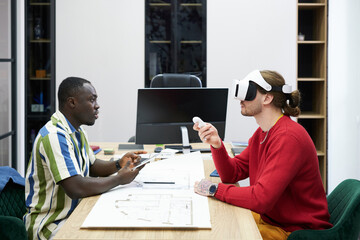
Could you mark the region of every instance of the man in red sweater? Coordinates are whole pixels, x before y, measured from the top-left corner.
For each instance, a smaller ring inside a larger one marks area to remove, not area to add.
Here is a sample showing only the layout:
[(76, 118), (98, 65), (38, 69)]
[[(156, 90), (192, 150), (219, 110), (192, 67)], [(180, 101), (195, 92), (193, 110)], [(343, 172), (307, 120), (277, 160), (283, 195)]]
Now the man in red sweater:
[[(195, 183), (195, 192), (201, 195), (214, 197), (225, 202), (252, 210), (255, 220), (264, 239), (286, 239), (292, 231), (303, 229), (323, 229), (330, 228), (328, 207), (325, 193), (320, 175), (317, 153), (311, 138), (303, 127), (295, 121), (291, 120), (289, 116), (297, 116), (301, 113), (299, 107), (300, 95), (299, 90), (291, 91), (291, 86), (285, 84), (285, 81), (281, 75), (273, 71), (261, 71), (255, 70), (245, 77), (242, 81), (238, 81), (235, 86), (235, 97), (240, 100), (242, 116), (254, 116), (259, 127), (249, 140), (249, 146), (240, 154), (232, 158), (228, 154), (214, 126), (208, 123), (200, 129), (197, 122), (194, 126), (203, 142), (210, 144), (213, 158), (216, 168), (223, 183), (216, 184), (206, 179)], [(250, 187), (237, 187), (228, 183), (235, 183), (248, 177), (250, 181)]]

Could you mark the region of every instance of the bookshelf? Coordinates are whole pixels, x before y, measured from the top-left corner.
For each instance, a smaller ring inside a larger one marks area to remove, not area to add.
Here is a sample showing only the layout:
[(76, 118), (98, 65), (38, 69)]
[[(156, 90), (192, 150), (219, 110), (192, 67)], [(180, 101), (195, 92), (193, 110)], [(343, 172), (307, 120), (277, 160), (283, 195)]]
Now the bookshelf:
[(156, 75), (162, 73), (189, 73), (197, 76), (201, 79), (203, 87), (206, 87), (206, 0), (145, 0), (145, 87), (149, 87), (151, 79)]
[(327, 190), (327, 0), (299, 0), (297, 4), (298, 21), (297, 60), (297, 86), (302, 95), (302, 101), (300, 105), (302, 112), (297, 121), (307, 130), (313, 141), (317, 150), (321, 175), (325, 190)]
[(36, 135), (42, 126), (48, 121), (55, 110), (55, 0), (26, 0), (25, 20), (25, 87), (26, 91), (25, 102), (25, 163), (27, 166), (32, 149), (33, 142)]

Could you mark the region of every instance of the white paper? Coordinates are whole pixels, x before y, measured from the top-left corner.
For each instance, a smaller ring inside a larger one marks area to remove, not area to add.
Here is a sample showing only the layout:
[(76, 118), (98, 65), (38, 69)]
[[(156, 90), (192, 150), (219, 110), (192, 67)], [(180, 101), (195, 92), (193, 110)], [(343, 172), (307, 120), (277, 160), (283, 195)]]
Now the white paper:
[[(102, 194), (82, 225), (82, 228), (151, 228), (206, 228), (210, 230), (211, 226), (208, 202), (208, 198), (195, 194), (193, 187), (195, 181), (204, 178), (204, 172), (203, 161), (199, 152), (195, 152), (190, 154), (177, 156), (169, 159), (154, 162), (150, 165), (146, 165), (132, 183), (122, 187), (118, 187), (106, 193)], [(147, 184), (143, 182), (163, 182), (158, 184)]]

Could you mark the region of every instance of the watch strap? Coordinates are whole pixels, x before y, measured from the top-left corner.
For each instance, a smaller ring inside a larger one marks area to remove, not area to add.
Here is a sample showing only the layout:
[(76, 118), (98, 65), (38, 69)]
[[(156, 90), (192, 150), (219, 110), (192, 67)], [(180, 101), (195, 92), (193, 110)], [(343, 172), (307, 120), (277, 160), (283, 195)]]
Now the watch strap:
[(120, 170), (121, 168), (119, 161), (118, 159), (115, 163), (117, 170)]

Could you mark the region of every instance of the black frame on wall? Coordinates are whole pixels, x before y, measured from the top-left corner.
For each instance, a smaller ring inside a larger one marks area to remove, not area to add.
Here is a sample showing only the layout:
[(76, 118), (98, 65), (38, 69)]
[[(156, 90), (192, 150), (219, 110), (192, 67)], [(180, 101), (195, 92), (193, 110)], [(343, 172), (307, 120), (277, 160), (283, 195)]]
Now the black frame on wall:
[(195, 75), (201, 79), (203, 87), (206, 87), (206, 0), (146, 0), (145, 5), (145, 87), (149, 87), (151, 80), (155, 75), (163, 73), (187, 73)]

